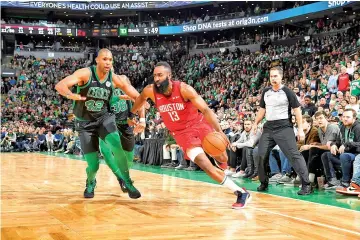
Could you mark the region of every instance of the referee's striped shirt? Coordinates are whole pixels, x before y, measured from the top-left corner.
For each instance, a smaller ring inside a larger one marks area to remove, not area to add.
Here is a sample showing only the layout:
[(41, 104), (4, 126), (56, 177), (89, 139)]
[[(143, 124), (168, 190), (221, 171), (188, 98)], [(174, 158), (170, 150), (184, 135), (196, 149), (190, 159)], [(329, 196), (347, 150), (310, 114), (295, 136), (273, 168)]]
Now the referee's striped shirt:
[[(291, 124), (291, 109), (300, 107), (300, 104), (294, 92), (286, 86), (282, 86), (278, 91), (274, 91), (272, 87), (265, 88), (262, 95), (260, 102), (260, 107), (266, 109), (266, 119), (269, 123), (268, 124), (272, 122), (277, 125), (282, 125), (282, 122), (288, 126), (289, 121)], [(279, 120), (285, 120), (283, 121), (277, 121)]]

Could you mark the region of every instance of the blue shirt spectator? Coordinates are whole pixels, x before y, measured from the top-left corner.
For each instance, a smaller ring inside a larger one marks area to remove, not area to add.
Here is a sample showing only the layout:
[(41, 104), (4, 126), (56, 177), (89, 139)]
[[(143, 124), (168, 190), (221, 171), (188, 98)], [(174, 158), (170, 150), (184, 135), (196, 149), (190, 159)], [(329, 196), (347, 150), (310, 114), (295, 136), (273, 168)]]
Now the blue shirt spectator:
[(16, 85), (17, 81), (13, 78), (12, 77), (9, 81), (10, 85), (12, 86)]
[(338, 78), (337, 71), (335, 70), (333, 70), (333, 75), (330, 76), (329, 79), (327, 86), (327, 87), (329, 91), (329, 92), (333, 93), (337, 93), (338, 89), (338, 82), (337, 84)]
[(40, 142), (44, 142), (46, 139), (46, 138), (45, 134), (41, 133), (38, 134), (38, 139)]
[(6, 136), (7, 132), (5, 128), (2, 128), (1, 135), (1, 139), (2, 139)]
[(60, 133), (59, 129), (54, 136), (56, 142), (57, 141), (61, 141), (63, 137), (64, 136)]
[(213, 62), (211, 63), (210, 63), (209, 67), (211, 71), (214, 71), (215, 65)]

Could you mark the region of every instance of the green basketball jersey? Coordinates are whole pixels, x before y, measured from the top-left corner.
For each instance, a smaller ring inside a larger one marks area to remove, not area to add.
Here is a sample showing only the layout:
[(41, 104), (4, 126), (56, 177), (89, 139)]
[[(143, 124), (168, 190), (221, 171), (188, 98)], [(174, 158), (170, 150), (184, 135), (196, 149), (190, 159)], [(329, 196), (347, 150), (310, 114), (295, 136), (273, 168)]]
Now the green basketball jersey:
[(78, 120), (85, 120), (90, 121), (95, 120), (101, 118), (105, 114), (110, 112), (109, 105), (111, 97), (113, 92), (112, 79), (112, 72), (110, 71), (104, 81), (100, 82), (96, 72), (96, 66), (90, 66), (91, 76), (89, 80), (85, 85), (81, 86), (77, 86), (76, 93), (86, 97), (86, 101), (74, 101), (74, 114)]
[(111, 112), (115, 114), (116, 118), (117, 123), (118, 122), (127, 120), (129, 111), (131, 110), (132, 106), (132, 104), (130, 100), (124, 100), (119, 98), (120, 95), (125, 95), (122, 90), (121, 90), (117, 88), (113, 90), (113, 94), (110, 101), (110, 108)]
[(353, 96), (360, 96), (360, 80), (354, 80), (353, 81), (352, 80), (350, 84), (351, 94)]

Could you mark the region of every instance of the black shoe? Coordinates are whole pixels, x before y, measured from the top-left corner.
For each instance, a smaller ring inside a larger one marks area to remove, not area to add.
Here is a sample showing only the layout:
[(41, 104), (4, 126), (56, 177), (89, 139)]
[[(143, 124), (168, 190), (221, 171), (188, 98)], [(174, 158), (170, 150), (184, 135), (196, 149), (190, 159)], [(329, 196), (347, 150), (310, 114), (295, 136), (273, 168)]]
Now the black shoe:
[[(123, 179), (121, 178), (117, 178), (120, 186), (123, 193), (127, 193), (128, 191), (125, 185), (125, 183)], [(135, 181), (131, 180), (132, 183), (135, 183), (133, 182)]]
[(177, 164), (174, 162), (172, 162), (167, 168), (171, 169), (175, 169), (179, 164)]
[(247, 177), (250, 179), (254, 178), (258, 176), (258, 173), (254, 172), (251, 176)]
[(164, 168), (169, 168), (172, 164), (172, 162), (170, 162), (168, 163), (163, 164), (159, 167)]
[(253, 172), (249, 172), (251, 173), (246, 173), (244, 177), (243, 175), (243, 178), (247, 178), (251, 179), (254, 174)]
[(93, 198), (94, 196), (94, 190), (96, 186), (96, 179), (93, 179), (95, 180), (89, 183), (90, 182), (86, 181), (86, 188), (84, 192), (84, 198)]
[(265, 183), (261, 183), (261, 184), (257, 189), (257, 191), (263, 192), (261, 191), (267, 191), (268, 189), (268, 184), (266, 181)]
[(299, 190), (297, 194), (300, 195), (309, 195), (313, 193), (313, 189), (311, 185), (302, 185), (300, 192)]
[(136, 199), (141, 197), (141, 193), (133, 186), (133, 182), (130, 178), (128, 181), (124, 180), (124, 184), (127, 191), (129, 197), (133, 199)]

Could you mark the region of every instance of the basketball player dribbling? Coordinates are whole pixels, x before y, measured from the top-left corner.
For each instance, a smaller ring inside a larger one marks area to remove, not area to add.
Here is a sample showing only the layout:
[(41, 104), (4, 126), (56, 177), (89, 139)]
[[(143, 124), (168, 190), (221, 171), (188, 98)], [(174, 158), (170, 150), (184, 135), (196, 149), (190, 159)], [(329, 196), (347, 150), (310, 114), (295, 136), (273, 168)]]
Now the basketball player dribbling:
[[(141, 94), (137, 98), (131, 111), (132, 113), (136, 113), (149, 98), (155, 103), (156, 107), (160, 113), (164, 123), (175, 139), (178, 145), (181, 147), (188, 159), (194, 162), (213, 179), (222, 185), (227, 186), (237, 197), (237, 201), (231, 206), (236, 209), (244, 208), (251, 199), (250, 193), (238, 186), (219, 169), (212, 164), (204, 152), (202, 145), (202, 140), (210, 133), (215, 131), (224, 134), (222, 131), (215, 114), (208, 106), (192, 87), (182, 82), (171, 80), (171, 68), (169, 64), (165, 62), (159, 62), (155, 67), (153, 74), (154, 78), (154, 84), (147, 85)], [(219, 156), (213, 156), (219, 163), (227, 163), (227, 157), (226, 152)], [(134, 131), (143, 131), (146, 124), (139, 123)], [(198, 110), (202, 111), (199, 114)]]

